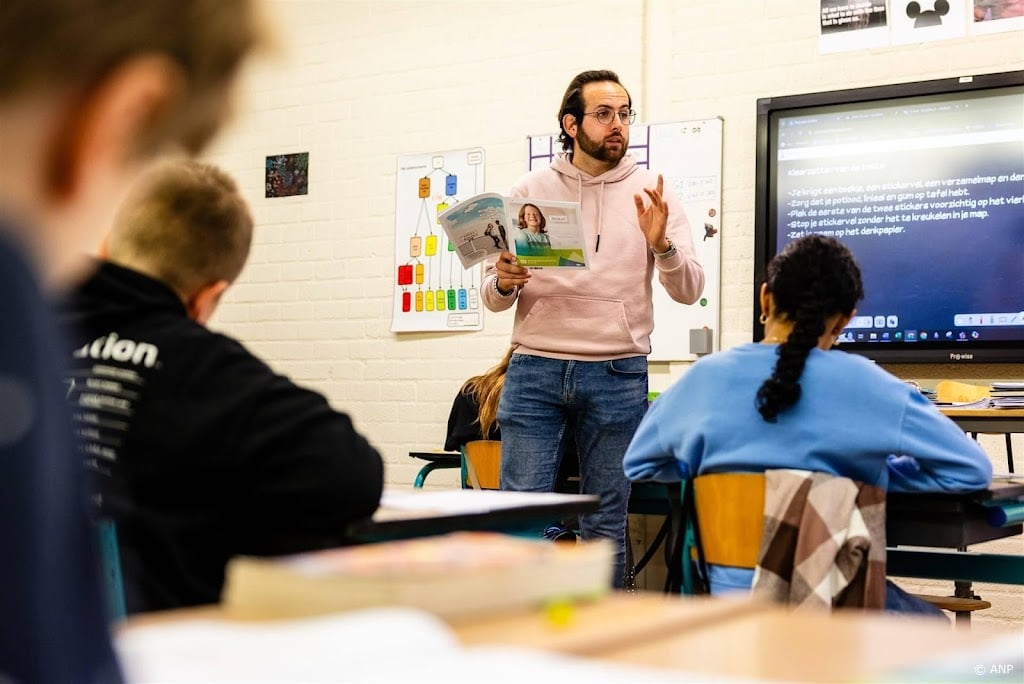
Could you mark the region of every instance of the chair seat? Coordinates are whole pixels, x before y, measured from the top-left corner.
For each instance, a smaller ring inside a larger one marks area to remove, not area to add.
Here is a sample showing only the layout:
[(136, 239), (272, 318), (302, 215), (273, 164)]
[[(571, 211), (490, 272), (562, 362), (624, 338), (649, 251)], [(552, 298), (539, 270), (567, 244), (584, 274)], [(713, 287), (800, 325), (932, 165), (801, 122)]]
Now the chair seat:
[(964, 598), (923, 594), (912, 594), (916, 597), (926, 601), (939, 608), (945, 610), (955, 613), (968, 612), (990, 608), (992, 603), (983, 599)]

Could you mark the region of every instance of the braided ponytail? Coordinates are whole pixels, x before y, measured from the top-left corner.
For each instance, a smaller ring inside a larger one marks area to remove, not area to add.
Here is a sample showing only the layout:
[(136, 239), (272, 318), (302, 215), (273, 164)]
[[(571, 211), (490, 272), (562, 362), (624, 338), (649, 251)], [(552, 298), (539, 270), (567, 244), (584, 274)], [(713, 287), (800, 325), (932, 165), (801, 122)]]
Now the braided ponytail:
[(797, 403), (801, 395), (800, 379), (809, 354), (825, 331), (825, 320), (835, 314), (849, 315), (864, 294), (859, 269), (849, 250), (837, 240), (819, 235), (810, 235), (789, 244), (768, 266), (767, 289), (773, 296), (775, 312), (794, 324), (786, 341), (779, 345), (777, 361), (772, 374), (760, 387), (756, 396), (757, 409), (766, 422), (775, 422), (779, 414)]

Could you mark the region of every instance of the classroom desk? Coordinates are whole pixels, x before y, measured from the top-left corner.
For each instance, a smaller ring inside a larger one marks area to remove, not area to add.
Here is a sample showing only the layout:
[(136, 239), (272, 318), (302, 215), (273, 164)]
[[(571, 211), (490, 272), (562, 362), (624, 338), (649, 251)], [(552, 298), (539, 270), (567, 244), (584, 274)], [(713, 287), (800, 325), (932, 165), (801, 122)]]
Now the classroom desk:
[[(867, 681), (892, 677), (897, 681), (932, 681), (935, 676), (901, 678), (900, 673), (916, 669), (927, 670), (943, 659), (959, 654), (961, 662), (942, 672), (942, 681), (970, 681), (977, 678), (975, 667), (983, 664), (987, 669), (992, 663), (970, 654), (982, 652), (993, 639), (951, 629), (940, 622), (926, 619), (849, 611), (830, 614), (794, 612), (781, 607), (772, 606), (737, 614), (698, 628), (667, 633), (655, 640), (624, 643), (602, 657), (611, 662), (669, 669), (699, 675), (780, 680), (794, 682)], [(1002, 662), (1011, 657), (1019, 643), (999, 649)]]
[[(706, 597), (670, 597), (644, 593), (632, 594), (616, 593), (599, 602), (577, 606), (566, 625), (556, 625), (541, 611), (526, 611), (516, 614), (472, 618), (450, 623), (464, 646), (506, 645), (540, 649), (649, 668), (662, 668), (692, 676), (713, 676), (818, 682), (831, 681), (860, 681), (929, 664), (951, 653), (984, 648), (992, 638), (951, 630), (949, 626), (934, 620), (851, 611), (828, 614), (795, 612), (770, 604)], [(973, 669), (962, 674), (975, 677)]]
[(984, 501), (1013, 501), (1024, 497), (1024, 475), (1007, 481), (995, 481), (988, 490), (963, 494), (939, 493), (900, 493), (890, 492), (887, 496), (887, 545), (892, 546), (908, 545), (947, 548), (962, 548), (979, 543), (1022, 534), (1024, 527), (1020, 524), (996, 528), (987, 522)]
[(701, 629), (759, 608), (750, 601), (737, 601), (708, 597), (680, 597), (648, 592), (627, 593), (619, 591), (596, 601), (580, 602), (572, 606), (564, 620), (554, 620), (543, 610), (525, 610), (496, 615), (474, 615), (448, 620), (462, 643), (468, 646), (501, 644), (548, 650), (584, 656), (601, 657), (628, 644), (650, 642), (684, 630)]
[[(1024, 529), (1022, 524), (994, 527), (988, 523), (983, 502), (1004, 500), (1011, 501), (1024, 499), (1024, 478), (1016, 477), (1008, 482), (995, 481), (989, 491), (969, 494), (890, 494), (887, 498), (887, 541), (890, 546), (920, 546), (962, 549), (964, 553), (902, 549), (889, 549), (887, 562), (889, 573), (897, 576), (956, 580), (955, 596), (972, 597), (971, 581), (1024, 584), (1024, 555), (988, 554), (965, 551), (971, 545), (1021, 534)], [(998, 433), (1024, 433), (1024, 409), (972, 409), (940, 408), (941, 412), (950, 418), (965, 432)]]
[(940, 412), (950, 418), (965, 432), (990, 433), (1024, 433), (1024, 409), (970, 409), (940, 408)]
[[(552, 620), (550, 611), (532, 608), (498, 615), (477, 615), (447, 622), (468, 656), (475, 648), (513, 646), (581, 657), (593, 662), (662, 669), (688, 680), (719, 676), (794, 681), (863, 681), (897, 675), (911, 668), (927, 667), (951, 655), (961, 655), (961, 667), (1000, 665), (1019, 657), (1019, 639), (1007, 651), (1006, 638), (956, 631), (938, 621), (854, 611), (830, 614), (797, 613), (777, 606), (749, 601), (704, 597), (670, 597), (647, 593), (630, 594), (618, 592), (597, 601), (575, 604), (563, 620)], [(240, 621), (226, 617), (218, 606), (212, 606), (131, 617), (118, 631), (155, 626), (172, 626), (211, 620), (229, 625)], [(192, 658), (230, 663), (236, 655), (219, 650), (214, 654), (203, 652), (203, 644), (193, 645)], [(956, 681), (974, 680), (974, 670), (943, 671)], [(421, 674), (431, 681), (445, 673), (430, 670), (430, 662), (423, 662)], [(445, 660), (446, 672), (458, 680), (458, 659)], [(343, 643), (321, 638), (322, 648), (334, 651), (346, 648)], [(174, 648), (174, 639), (164, 639), (165, 648)]]
[(996, 481), (988, 490), (966, 494), (917, 493), (890, 493), (887, 497), (887, 544), (891, 547), (900, 546), (937, 547), (941, 549), (960, 549), (960, 552), (898, 548), (889, 548), (887, 554), (887, 573), (895, 576), (952, 580), (956, 581), (954, 595), (965, 598), (974, 597), (970, 582), (979, 581), (1024, 585), (1024, 555), (967, 552), (967, 547), (979, 543), (1022, 534), (1024, 527), (1020, 524), (996, 527), (988, 523), (984, 502), (1020, 500), (1024, 495), (1024, 476), (1007, 481)]
[(539, 531), (546, 525), (564, 518), (597, 510), (600, 500), (594, 495), (476, 490), (469, 489), (421, 490), (401, 490), (385, 488), (381, 501), (381, 505), (371, 518), (355, 522), (346, 529), (347, 534), (355, 540), (376, 541), (424, 536), (464, 530), (483, 530), (505, 532)]

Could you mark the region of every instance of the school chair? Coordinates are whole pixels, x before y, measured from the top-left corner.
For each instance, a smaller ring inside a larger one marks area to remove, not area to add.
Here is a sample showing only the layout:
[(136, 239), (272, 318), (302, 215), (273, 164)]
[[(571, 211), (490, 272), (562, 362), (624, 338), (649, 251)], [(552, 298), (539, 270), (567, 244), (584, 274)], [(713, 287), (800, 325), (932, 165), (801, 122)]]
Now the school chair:
[(461, 450), (462, 456), (462, 478), (463, 488), (498, 490), (500, 486), (501, 442), (496, 440), (474, 440), (463, 445)]
[[(692, 567), (693, 561), (697, 560), (701, 570), (708, 564), (754, 569), (758, 565), (765, 523), (765, 490), (766, 476), (762, 473), (718, 473), (696, 477), (683, 496), (691, 496), (683, 532), (684, 540), (679, 560), (682, 564), (682, 593), (695, 593), (699, 579)], [(914, 594), (919, 598), (954, 614), (956, 627), (960, 629), (969, 629), (970, 615), (973, 611), (991, 607), (991, 602), (975, 599)]]

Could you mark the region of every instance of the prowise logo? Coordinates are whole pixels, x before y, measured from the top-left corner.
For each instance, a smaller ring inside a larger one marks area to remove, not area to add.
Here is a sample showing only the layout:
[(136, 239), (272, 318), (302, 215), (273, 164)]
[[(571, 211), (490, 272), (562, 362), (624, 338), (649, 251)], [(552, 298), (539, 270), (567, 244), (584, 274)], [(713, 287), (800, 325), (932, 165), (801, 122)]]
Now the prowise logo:
[(968, 361), (973, 360), (973, 354), (969, 353), (950, 352), (950, 356), (949, 357), (951, 361), (959, 361), (963, 360)]
[(111, 360), (131, 363), (135, 365), (141, 364), (147, 367), (152, 367), (156, 364), (159, 351), (157, 346), (148, 343), (119, 338), (116, 333), (112, 332), (98, 338), (73, 352), (73, 358), (90, 358), (98, 360)]

